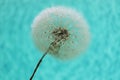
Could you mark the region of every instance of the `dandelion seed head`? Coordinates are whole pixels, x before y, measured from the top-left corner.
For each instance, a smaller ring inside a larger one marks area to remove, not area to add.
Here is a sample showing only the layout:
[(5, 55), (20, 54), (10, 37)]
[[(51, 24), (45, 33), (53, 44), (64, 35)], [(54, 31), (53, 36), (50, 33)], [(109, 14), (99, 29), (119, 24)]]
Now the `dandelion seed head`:
[(73, 58), (85, 50), (88, 45), (88, 44), (90, 40), (90, 36), (89, 29), (87, 23), (81, 14), (74, 10), (70, 8), (62, 7), (52, 7), (44, 10), (39, 14), (38, 15), (33, 22), (32, 27), (32, 31), (33, 39), (35, 43), (38, 48), (39, 49), (44, 52), (47, 50), (51, 42), (52, 42), (57, 39), (60, 40), (62, 40), (55, 44), (55, 46), (52, 46), (50, 52), (49, 50), (49, 54), (54, 56), (55, 57), (60, 59), (65, 60)]

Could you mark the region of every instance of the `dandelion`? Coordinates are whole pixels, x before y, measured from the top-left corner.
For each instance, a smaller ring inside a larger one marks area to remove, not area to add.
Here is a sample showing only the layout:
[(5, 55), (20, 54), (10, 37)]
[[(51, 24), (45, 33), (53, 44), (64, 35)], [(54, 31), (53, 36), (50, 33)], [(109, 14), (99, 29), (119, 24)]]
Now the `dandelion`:
[(33, 77), (36, 71), (42, 60), (47, 53), (61, 60), (67, 60), (71, 59), (75, 57), (85, 50), (88, 45), (90, 38), (89, 29), (87, 24), (85, 20), (81, 14), (80, 14), (76, 11), (72, 9), (64, 7), (51, 7), (53, 8), (48, 8), (42, 11), (35, 19), (32, 25), (32, 33), (33, 39), (35, 43), (39, 50), (46, 52), (44, 54), (38, 63), (37, 66), (34, 71), (32, 76), (31, 76), (30, 80), (32, 80)]

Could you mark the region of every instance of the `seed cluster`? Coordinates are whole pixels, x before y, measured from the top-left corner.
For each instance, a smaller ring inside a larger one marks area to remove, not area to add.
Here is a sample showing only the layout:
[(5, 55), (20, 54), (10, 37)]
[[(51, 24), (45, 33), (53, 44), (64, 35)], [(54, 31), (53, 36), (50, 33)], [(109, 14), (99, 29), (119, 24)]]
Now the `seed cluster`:
[(63, 43), (64, 45), (64, 42), (68, 39), (69, 35), (68, 31), (65, 29), (60, 27), (56, 29), (52, 32), (52, 34), (55, 39), (55, 41), (51, 43), (50, 48), (50, 50), (54, 53), (58, 53), (60, 48)]
[(57, 40), (63, 40), (61, 39), (66, 40), (67, 40), (67, 39), (69, 36), (69, 34), (67, 30), (63, 28), (59, 27), (59, 28), (54, 30), (52, 33), (56, 41)]

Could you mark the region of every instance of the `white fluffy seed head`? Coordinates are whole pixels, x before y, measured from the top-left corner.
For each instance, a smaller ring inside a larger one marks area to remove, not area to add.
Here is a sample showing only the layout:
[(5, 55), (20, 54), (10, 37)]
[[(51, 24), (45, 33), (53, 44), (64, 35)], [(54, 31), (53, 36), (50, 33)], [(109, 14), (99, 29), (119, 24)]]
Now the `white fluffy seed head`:
[(56, 40), (54, 38), (52, 34), (52, 33), (55, 29), (62, 28), (67, 30), (69, 34), (68, 38), (65, 42), (64, 40), (64, 44), (61, 45), (57, 53), (51, 51), (48, 53), (58, 58), (59, 59), (65, 60), (73, 58), (83, 51), (85, 50), (88, 45), (90, 38), (90, 36), (88, 26), (85, 20), (82, 15), (81, 15), (74, 10), (69, 8), (63, 7), (51, 7), (53, 8), (48, 8), (42, 11), (35, 19), (32, 25), (32, 33), (33, 39), (35, 43), (38, 48), (39, 49), (44, 52), (46, 52), (46, 51), (51, 43)]

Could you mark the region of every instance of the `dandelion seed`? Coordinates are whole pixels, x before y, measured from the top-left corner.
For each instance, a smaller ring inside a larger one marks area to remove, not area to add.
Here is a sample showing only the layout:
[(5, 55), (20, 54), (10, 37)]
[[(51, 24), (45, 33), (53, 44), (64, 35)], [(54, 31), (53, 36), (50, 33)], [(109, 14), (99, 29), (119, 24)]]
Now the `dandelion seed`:
[(32, 26), (32, 33), (33, 39), (35, 43), (39, 50), (45, 52), (43, 56), (40, 60), (36, 68), (35, 69), (33, 74), (30, 80), (32, 80), (33, 77), (39, 65), (44, 57), (47, 53), (59, 59), (63, 60), (67, 60), (73, 58), (78, 55), (85, 50), (88, 45), (90, 38), (90, 36), (88, 26), (85, 20), (82, 15), (77, 12), (74, 10), (69, 8), (61, 7), (51, 7), (53, 8), (48, 8), (42, 11), (35, 19)]

